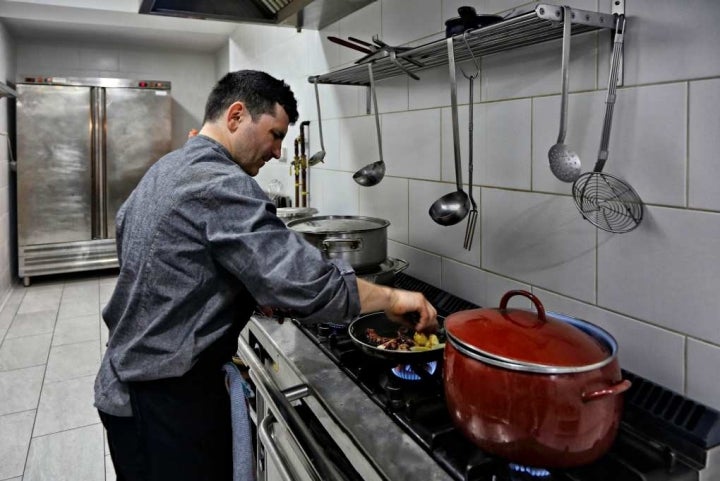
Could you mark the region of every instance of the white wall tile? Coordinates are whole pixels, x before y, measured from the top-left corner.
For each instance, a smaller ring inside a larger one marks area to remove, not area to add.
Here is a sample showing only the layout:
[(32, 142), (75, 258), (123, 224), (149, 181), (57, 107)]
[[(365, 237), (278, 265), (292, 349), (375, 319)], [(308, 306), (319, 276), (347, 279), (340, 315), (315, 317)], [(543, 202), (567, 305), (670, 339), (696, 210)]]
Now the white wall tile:
[[(342, 119), (339, 120), (339, 168), (352, 173), (364, 166), (368, 164), (379, 160), (378, 143), (375, 122), (373, 116), (365, 116)], [(384, 155), (387, 160), (387, 150), (385, 148)], [(381, 115), (381, 127), (383, 119)]]
[(108, 71), (117, 71), (119, 66), (119, 55), (115, 50), (111, 49), (81, 48), (79, 51), (79, 59), (80, 63), (79, 67), (82, 69), (90, 69)]
[[(376, 82), (376, 94), (379, 113), (404, 111), (408, 110), (408, 83), (415, 80), (410, 80), (406, 77), (400, 76)], [(369, 88), (361, 88), (361, 101), (364, 100), (366, 107), (368, 98), (370, 102), (370, 112), (374, 113)]]
[(359, 197), (358, 214), (386, 219), (391, 223), (387, 232), (389, 239), (408, 244), (408, 183), (408, 179), (386, 176), (380, 183), (372, 187), (358, 187)]
[(432, 253), (414, 248), (410, 246), (389, 240), (388, 243), (388, 256), (406, 260), (409, 264), (408, 268), (404, 272), (437, 287), (441, 285), (441, 274), (442, 270), (441, 263), (441, 257)]
[(626, 5), (628, 20), (626, 40), (625, 80), (629, 85), (716, 76), (720, 74), (720, 57), (716, 54), (720, 44), (720, 30), (716, 27), (720, 21), (720, 8), (715, 0), (698, 0), (688, 3), (679, 3), (673, 0), (634, 0)]
[[(351, 36), (366, 42), (372, 43), (372, 37), (376, 35), (380, 36), (381, 32), (381, 2), (373, 2), (365, 7), (352, 13), (338, 22), (340, 37), (346, 39)], [(353, 62), (366, 55), (366, 54), (347, 48), (340, 47), (340, 59), (341, 63), (346, 63)]]
[(720, 252), (717, 247), (720, 236), (720, 214), (647, 206), (646, 217), (637, 229), (628, 234), (621, 235), (601, 234), (599, 239), (598, 258), (598, 305), (711, 342), (720, 342), (720, 332), (717, 328), (717, 313), (720, 309), (720, 298), (717, 294), (720, 268)]
[(499, 306), (502, 295), (508, 291), (516, 289), (529, 290), (531, 286), (493, 274), (475, 267), (460, 263), (450, 259), (442, 259), (442, 288), (455, 295), (483, 307), (494, 308)]
[(677, 83), (624, 89), (619, 89), (614, 111), (610, 142), (609, 157), (604, 170), (619, 177), (629, 183), (638, 193), (644, 202), (680, 206), (686, 205), (686, 141), (687, 121), (686, 84)]
[(618, 357), (621, 367), (677, 392), (682, 394), (684, 390), (684, 378), (685, 336), (584, 303), (537, 288), (532, 292), (539, 297), (546, 310), (557, 312), (588, 321), (608, 331), (617, 340), (619, 347)]
[(386, 114), (382, 116), (383, 150), (387, 175), (426, 179), (440, 179), (441, 154), (440, 145), (440, 110), (433, 109), (420, 111)]
[(317, 186), (322, 186), (314, 191), (312, 205), (325, 215), (356, 215), (358, 211), (358, 189), (362, 188), (353, 181), (352, 176), (344, 172), (318, 170), (313, 173), (313, 177), (317, 183), (310, 184), (314, 187)]
[(707, 405), (715, 409), (720, 410), (720, 384), (718, 381), (718, 366), (720, 366), (720, 346), (708, 344), (691, 338), (688, 342), (687, 390), (687, 395), (691, 398)]
[[(530, 189), (531, 103), (529, 99), (511, 101), (474, 104), (473, 147), (473, 161), (474, 165), (473, 184), (518, 189)], [(444, 181), (454, 181), (455, 173), (451, 109), (446, 107), (442, 112), (442, 138), (443, 164), (442, 177)], [(469, 148), (468, 143), (468, 117), (469, 111), (467, 107), (460, 107), (459, 112), (461, 161), (463, 182), (467, 185), (468, 179)]]
[[(559, 93), (561, 84), (561, 42), (560, 40), (485, 56), (482, 65), (482, 100), (493, 100)], [(596, 42), (594, 34), (573, 36), (571, 46), (571, 59), (569, 67), (570, 91), (586, 90), (596, 88), (595, 66), (596, 52)]]
[(539, 194), (515, 192), (483, 188), (481, 216), (482, 226), (482, 268), (500, 274), (582, 300), (593, 301), (595, 296), (595, 232), (580, 216), (571, 198)]
[(48, 45), (33, 43), (19, 42), (17, 46), (17, 71), (18, 75), (43, 75), (70, 76), (77, 73), (80, 68), (80, 53), (78, 49), (71, 46), (61, 45)]
[[(412, 246), (469, 264), (479, 266), (480, 244), (480, 232), (476, 231), (475, 238), (471, 252), (463, 248), (466, 226), (466, 219), (453, 226), (442, 226), (434, 222), (429, 215), (430, 206), (438, 199), (444, 195), (456, 190), (455, 186), (447, 183), (416, 181), (410, 180), (409, 201), (409, 241)], [(481, 210), (479, 191), (476, 186), (475, 197)], [(478, 230), (482, 224), (480, 216), (477, 223)]]
[(400, 45), (440, 31), (442, 26), (441, 11), (441, 3), (436, 0), (381, 0), (382, 16), (381, 20), (382, 30), (382, 40), (391, 45)]
[(718, 155), (720, 151), (720, 109), (720, 79), (714, 79), (694, 82), (690, 82), (689, 97), (689, 150), (688, 154), (689, 172), (689, 207), (720, 210), (720, 191), (716, 176), (707, 174), (716, 169)]
[[(412, 79), (408, 80), (409, 84), (409, 109), (423, 109), (427, 108), (447, 106), (451, 104), (450, 85), (449, 71), (448, 67), (444, 66), (421, 71), (416, 74), (421, 78), (417, 81)], [(458, 70), (457, 73), (458, 104), (463, 104), (467, 103), (468, 93), (466, 82), (459, 82), (462, 77)], [(478, 93), (475, 100), (480, 100)], [(464, 92), (459, 91), (464, 87)], [(479, 89), (475, 90), (479, 93)]]

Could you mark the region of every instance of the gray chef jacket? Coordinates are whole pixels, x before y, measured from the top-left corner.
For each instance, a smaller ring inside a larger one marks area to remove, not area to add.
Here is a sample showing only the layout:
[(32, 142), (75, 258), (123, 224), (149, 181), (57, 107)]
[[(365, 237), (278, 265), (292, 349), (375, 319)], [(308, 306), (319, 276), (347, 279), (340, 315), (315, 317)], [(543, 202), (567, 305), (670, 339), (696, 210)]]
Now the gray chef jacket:
[(257, 183), (235, 163), (226, 149), (210, 138), (200, 135), (188, 140), (182, 148), (166, 155), (151, 167), (119, 211), (116, 220), (116, 236), (120, 271), (115, 290), (102, 314), (109, 331), (109, 341), (95, 383), (95, 406), (101, 411), (118, 416), (132, 416), (127, 383), (177, 377), (187, 373), (204, 354), (223, 346), (227, 361), (237, 348), (237, 337), (256, 305), (288, 309), (299, 319), (334, 320), (350, 319), (359, 315), (360, 307), (355, 274), (346, 263), (323, 260), (320, 251), (282, 223), (276, 215), (275, 207)]

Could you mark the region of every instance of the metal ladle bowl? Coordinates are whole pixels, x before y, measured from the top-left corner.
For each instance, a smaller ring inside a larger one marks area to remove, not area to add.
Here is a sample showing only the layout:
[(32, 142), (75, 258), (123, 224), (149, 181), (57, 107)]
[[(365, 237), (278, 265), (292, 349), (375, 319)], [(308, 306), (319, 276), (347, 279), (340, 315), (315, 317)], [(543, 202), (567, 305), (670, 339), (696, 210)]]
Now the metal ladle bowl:
[(457, 224), (466, 217), (470, 209), (470, 201), (466, 192), (459, 190), (444, 195), (433, 203), (430, 208), (429, 214), (435, 223), (445, 226), (449, 226)]
[(377, 134), (379, 154), (380, 160), (369, 164), (358, 170), (353, 176), (354, 181), (362, 186), (368, 187), (376, 185), (383, 179), (386, 170), (382, 152), (382, 140), (375, 87), (374, 77), (372, 67), (372, 62), (369, 62), (368, 67), (371, 94), (373, 102), (374, 111)]

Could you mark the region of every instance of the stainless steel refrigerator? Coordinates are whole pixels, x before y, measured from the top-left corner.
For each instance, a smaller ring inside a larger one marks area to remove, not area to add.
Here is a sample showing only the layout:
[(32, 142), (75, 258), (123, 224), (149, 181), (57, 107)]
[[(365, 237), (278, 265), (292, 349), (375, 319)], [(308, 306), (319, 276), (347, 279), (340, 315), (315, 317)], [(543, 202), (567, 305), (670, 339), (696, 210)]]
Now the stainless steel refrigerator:
[(171, 148), (171, 83), (166, 81), (95, 78), (23, 77), (17, 83), (16, 123), (17, 141), (17, 222), (19, 275), (27, 286), (32, 276), (117, 267), (114, 220), (118, 209), (149, 167)]

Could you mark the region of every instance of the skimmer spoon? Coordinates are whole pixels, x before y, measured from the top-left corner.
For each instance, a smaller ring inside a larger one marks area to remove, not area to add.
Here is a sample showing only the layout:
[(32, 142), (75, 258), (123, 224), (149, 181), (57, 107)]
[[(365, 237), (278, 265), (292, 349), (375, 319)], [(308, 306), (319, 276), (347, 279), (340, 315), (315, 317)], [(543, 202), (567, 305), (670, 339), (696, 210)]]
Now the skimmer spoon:
[(567, 112), (569, 81), (569, 71), (568, 67), (570, 54), (571, 36), (571, 13), (569, 7), (562, 7), (564, 23), (563, 31), (562, 52), (562, 60), (561, 103), (560, 130), (556, 144), (551, 147), (548, 152), (550, 168), (555, 177), (564, 182), (574, 182), (581, 174), (581, 163), (577, 154), (573, 151), (564, 143), (567, 129)]

